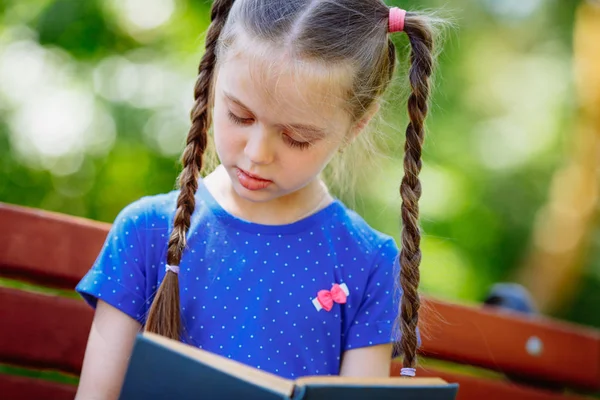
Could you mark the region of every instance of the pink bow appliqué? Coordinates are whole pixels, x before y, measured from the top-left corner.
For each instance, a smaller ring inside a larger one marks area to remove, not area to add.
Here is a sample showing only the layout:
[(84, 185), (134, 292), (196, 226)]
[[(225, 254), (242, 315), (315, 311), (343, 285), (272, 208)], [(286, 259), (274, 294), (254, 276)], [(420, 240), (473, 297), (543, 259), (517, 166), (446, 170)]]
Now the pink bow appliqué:
[(333, 307), (334, 303), (342, 304), (346, 303), (349, 292), (347, 285), (343, 282), (341, 285), (337, 284), (333, 284), (331, 290), (321, 290), (317, 293), (317, 297), (313, 299), (313, 303), (318, 312), (323, 309), (330, 311)]

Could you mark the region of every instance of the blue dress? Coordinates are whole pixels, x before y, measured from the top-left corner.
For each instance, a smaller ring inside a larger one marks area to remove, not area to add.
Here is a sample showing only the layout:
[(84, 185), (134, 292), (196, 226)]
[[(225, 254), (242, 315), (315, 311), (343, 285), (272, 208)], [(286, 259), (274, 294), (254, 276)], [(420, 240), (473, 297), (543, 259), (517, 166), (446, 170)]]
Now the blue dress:
[[(400, 291), (394, 280), (398, 271), (398, 249), (393, 239), (371, 228), (361, 217), (337, 200), (311, 216), (287, 225), (263, 225), (244, 221), (226, 212), (216, 201), (200, 180), (188, 238), (188, 248), (184, 251), (179, 275), (182, 318), (186, 333), (181, 340), (189, 344), (287, 378), (315, 375), (339, 374), (341, 356), (346, 350), (393, 342), (397, 338), (393, 330)], [(99, 298), (144, 324), (153, 296), (165, 274), (166, 252), (178, 191), (145, 197), (125, 207), (117, 217), (94, 265), (75, 288), (93, 308)]]

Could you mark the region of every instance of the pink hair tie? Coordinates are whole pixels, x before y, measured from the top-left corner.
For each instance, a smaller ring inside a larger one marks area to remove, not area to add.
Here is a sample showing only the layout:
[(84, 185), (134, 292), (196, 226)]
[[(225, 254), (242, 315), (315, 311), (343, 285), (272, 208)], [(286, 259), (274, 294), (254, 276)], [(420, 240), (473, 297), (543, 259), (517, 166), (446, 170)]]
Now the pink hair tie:
[(404, 25), (406, 13), (406, 10), (401, 9), (397, 7), (393, 7), (389, 9), (389, 32), (392, 33), (396, 32), (400, 32), (404, 30)]

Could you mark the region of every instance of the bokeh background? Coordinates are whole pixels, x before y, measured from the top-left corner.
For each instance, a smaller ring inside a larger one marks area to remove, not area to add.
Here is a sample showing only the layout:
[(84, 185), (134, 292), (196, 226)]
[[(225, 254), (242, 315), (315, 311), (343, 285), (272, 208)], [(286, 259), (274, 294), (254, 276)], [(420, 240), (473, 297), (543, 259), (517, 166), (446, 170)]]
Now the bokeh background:
[[(426, 294), (458, 302), (481, 302), (495, 282), (518, 282), (528, 288), (542, 313), (589, 326), (600, 327), (600, 225), (599, 221), (600, 155), (600, 2), (593, 0), (413, 0), (388, 2), (410, 9), (435, 10), (454, 24), (447, 30), (439, 62), (424, 154), (422, 213), (423, 239), (422, 290)], [(0, 201), (111, 222), (122, 208), (139, 197), (173, 190), (179, 169), (179, 157), (189, 126), (193, 84), (209, 18), (210, 1), (187, 0), (1, 0), (0, 5)], [(402, 175), (402, 130), (406, 123), (405, 98), (394, 97), (383, 111), (387, 153), (371, 162), (352, 193), (337, 193), (378, 229), (399, 238), (399, 214), (398, 183)], [(407, 44), (402, 34), (395, 38), (405, 61)], [(403, 93), (401, 73), (391, 94)]]

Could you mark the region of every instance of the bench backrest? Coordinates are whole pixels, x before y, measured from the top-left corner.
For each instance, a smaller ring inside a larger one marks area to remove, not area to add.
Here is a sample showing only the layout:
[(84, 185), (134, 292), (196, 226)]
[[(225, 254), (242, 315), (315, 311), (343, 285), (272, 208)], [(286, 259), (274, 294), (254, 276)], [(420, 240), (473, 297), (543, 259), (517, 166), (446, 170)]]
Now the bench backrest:
[[(494, 309), (453, 304), (426, 297), (422, 314), (423, 344), (421, 350), (422, 361), (418, 376), (437, 376), (460, 384), (458, 400), (484, 399), (527, 399), (552, 400), (581, 398), (567, 393), (574, 390), (587, 393), (600, 391), (600, 332), (542, 317), (523, 316)], [(47, 369), (77, 376), (80, 371), (93, 312), (72, 290), (97, 257), (111, 225), (74, 217), (0, 203), (0, 277), (10, 278), (0, 289), (0, 320), (4, 329), (0, 329), (0, 363), (33, 370)], [(0, 392), (8, 397), (56, 399), (73, 398), (76, 386), (42, 379), (0, 373)], [(394, 362), (391, 373), (397, 375), (401, 364)], [(455, 364), (474, 366), (485, 370), (463, 369)], [(27, 282), (25, 289), (16, 287), (15, 282)], [(55, 293), (47, 288), (63, 290)]]

